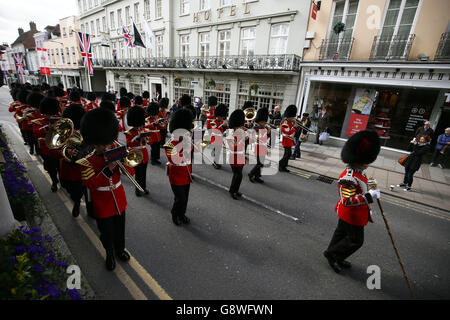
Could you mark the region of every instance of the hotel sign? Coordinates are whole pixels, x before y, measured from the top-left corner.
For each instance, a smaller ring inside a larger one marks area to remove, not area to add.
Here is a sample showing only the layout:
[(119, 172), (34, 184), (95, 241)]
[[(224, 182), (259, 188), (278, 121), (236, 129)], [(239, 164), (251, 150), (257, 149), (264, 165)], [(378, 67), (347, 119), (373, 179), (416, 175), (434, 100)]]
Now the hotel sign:
[[(236, 5), (231, 5), (227, 7), (221, 7), (216, 10), (217, 19), (220, 19), (225, 16), (229, 16), (231, 17), (236, 16), (238, 9)], [(211, 21), (212, 17), (212, 11), (213, 10), (209, 9), (204, 11), (194, 13), (193, 16), (193, 22), (200, 22), (200, 20), (205, 21), (203, 22), (210, 21)], [(241, 9), (244, 15), (249, 14), (250, 14), (250, 11), (248, 7), (248, 3), (243, 3)]]

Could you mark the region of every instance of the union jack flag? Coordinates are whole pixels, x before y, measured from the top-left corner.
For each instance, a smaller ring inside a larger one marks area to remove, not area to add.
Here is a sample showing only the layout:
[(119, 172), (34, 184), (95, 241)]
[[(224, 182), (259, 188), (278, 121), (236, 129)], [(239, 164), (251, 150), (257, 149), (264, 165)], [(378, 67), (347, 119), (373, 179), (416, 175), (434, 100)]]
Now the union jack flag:
[(80, 52), (82, 57), (86, 72), (90, 75), (93, 75), (94, 71), (93, 69), (92, 52), (90, 39), (90, 35), (85, 33), (77, 32), (79, 45), (80, 45)]
[(123, 27), (123, 33), (125, 38), (125, 42), (128, 47), (133, 48), (133, 45), (130, 32), (129, 31), (124, 25)]
[(24, 74), (24, 68), (23, 59), (21, 55), (19, 53), (18, 55), (14, 55), (15, 61), (16, 61), (17, 73), (20, 74)]

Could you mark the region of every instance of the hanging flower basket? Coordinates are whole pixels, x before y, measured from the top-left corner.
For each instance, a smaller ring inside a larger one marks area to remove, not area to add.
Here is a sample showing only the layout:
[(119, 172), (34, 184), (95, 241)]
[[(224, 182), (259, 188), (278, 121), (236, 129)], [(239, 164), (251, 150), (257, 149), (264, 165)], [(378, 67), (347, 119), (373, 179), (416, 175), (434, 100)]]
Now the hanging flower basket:
[(181, 86), (181, 78), (177, 76), (174, 78), (174, 85), (177, 86)]
[(345, 24), (341, 22), (339, 22), (334, 25), (333, 30), (336, 34), (338, 34), (344, 31), (345, 29)]
[(254, 91), (255, 94), (257, 94), (259, 87), (257, 83), (251, 83), (249, 86), (249, 97), (253, 96), (252, 95), (252, 91)]
[(205, 86), (212, 88), (216, 86), (216, 84), (214, 80), (212, 79), (208, 79), (210, 80), (207, 80), (205, 84), (207, 85)]
[(131, 79), (132, 77), (133, 76), (129, 73), (128, 72), (125, 76), (126, 79)]

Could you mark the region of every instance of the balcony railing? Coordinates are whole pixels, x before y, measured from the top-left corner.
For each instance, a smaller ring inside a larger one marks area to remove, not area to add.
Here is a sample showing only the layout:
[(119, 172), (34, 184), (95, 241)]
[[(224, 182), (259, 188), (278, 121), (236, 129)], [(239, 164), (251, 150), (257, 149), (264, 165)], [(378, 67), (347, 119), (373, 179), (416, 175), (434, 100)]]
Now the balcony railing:
[(203, 57), (193, 57), (159, 58), (137, 59), (94, 59), (94, 66), (98, 67), (111, 68), (182, 68), (193, 69), (216, 70), (220, 69), (262, 71), (290, 71), (299, 72), (301, 57), (292, 54), (293, 55), (235, 56), (231, 56), (221, 57), (217, 56)]
[(386, 37), (376, 36), (373, 43), (371, 53), (371, 60), (406, 60), (408, 56), (414, 40), (416, 34), (411, 34), (407, 35), (402, 35), (390, 36)]
[(320, 47), (319, 56), (319, 60), (348, 60), (350, 56), (352, 48), (354, 42), (354, 38), (342, 39), (335, 38), (337, 39), (323, 39)]
[(440, 40), (437, 51), (435, 56), (435, 60), (450, 60), (450, 32), (448, 32), (442, 34)]

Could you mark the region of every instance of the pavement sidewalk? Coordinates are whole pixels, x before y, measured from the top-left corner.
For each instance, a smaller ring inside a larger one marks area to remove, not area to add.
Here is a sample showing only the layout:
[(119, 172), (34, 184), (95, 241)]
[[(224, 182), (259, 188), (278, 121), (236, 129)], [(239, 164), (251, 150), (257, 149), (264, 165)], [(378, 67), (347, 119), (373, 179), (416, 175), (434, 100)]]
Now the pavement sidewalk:
[[(375, 178), (381, 191), (390, 195), (448, 211), (450, 211), (450, 169), (441, 169), (438, 167), (430, 167), (428, 163), (423, 163), (419, 171), (415, 173), (411, 192), (406, 192), (401, 188), (395, 188), (391, 192), (390, 185), (396, 185), (403, 182), (404, 168), (396, 161), (404, 154), (398, 153), (398, 157), (390, 153), (382, 150), (376, 161), (366, 170), (368, 177)], [(341, 147), (332, 145), (320, 145), (309, 142), (301, 143), (301, 159), (289, 160), (289, 166), (332, 178), (337, 179), (343, 170), (345, 165), (340, 158)]]

